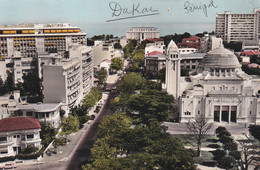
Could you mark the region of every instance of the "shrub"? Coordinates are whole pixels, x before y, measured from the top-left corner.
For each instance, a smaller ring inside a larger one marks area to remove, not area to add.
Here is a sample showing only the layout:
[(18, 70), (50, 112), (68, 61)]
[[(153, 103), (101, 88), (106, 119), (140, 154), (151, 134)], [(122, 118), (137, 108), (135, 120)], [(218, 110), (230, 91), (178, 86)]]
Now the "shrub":
[(223, 135), (225, 136), (221, 136), (219, 139), (220, 142), (224, 144), (233, 142), (233, 139), (231, 137), (227, 136)]
[(225, 143), (223, 147), (225, 151), (226, 150), (231, 151), (236, 151), (238, 146), (234, 141), (226, 143)]
[(205, 141), (213, 143), (216, 143), (220, 140), (216, 139), (208, 139)]
[(57, 148), (58, 146), (62, 146), (66, 145), (67, 139), (65, 138), (55, 138), (53, 144), (54, 148)]
[(216, 131), (217, 137), (221, 138), (219, 137), (223, 136), (228, 136), (228, 137), (232, 135), (227, 131), (228, 130), (224, 127), (220, 126), (216, 129), (215, 133)]
[(201, 165), (212, 167), (216, 166), (217, 162), (215, 161), (206, 161), (201, 163), (203, 164)]
[(225, 151), (218, 149), (214, 151), (212, 151), (213, 157), (214, 155), (213, 159), (217, 161), (224, 157), (225, 157), (226, 153)]
[(30, 145), (28, 146), (27, 147), (27, 148), (22, 149), (22, 152), (20, 153), (25, 154), (29, 154), (34, 153), (38, 151), (38, 148)]
[(260, 141), (260, 125), (250, 125), (249, 127), (249, 131), (252, 136)]
[(36, 159), (40, 156), (41, 156), (45, 148), (43, 145), (42, 147), (37, 153), (31, 154), (19, 154), (14, 157), (20, 159), (25, 160), (32, 159)]
[(220, 145), (216, 144), (210, 144), (208, 145), (207, 146), (207, 147), (214, 148), (220, 148)]
[(233, 160), (229, 157), (222, 157), (221, 159), (217, 161), (218, 163), (218, 167), (226, 169), (231, 169), (233, 166)]
[(4, 162), (13, 161), (15, 160), (15, 157), (14, 156), (10, 156), (8, 157), (4, 157), (0, 158), (0, 162)]

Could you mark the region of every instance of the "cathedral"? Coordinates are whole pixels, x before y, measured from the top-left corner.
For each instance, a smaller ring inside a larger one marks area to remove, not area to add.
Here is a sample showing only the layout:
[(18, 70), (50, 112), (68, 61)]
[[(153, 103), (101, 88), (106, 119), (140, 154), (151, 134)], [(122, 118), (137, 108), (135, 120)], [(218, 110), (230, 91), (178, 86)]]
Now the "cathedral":
[(178, 48), (172, 40), (168, 46), (167, 50), (166, 69), (166, 91), (174, 96), (178, 104), (179, 118), (179, 122), (187, 122), (191, 119), (201, 116), (203, 116), (211, 122), (220, 122), (246, 124), (260, 124), (260, 79), (255, 76), (248, 75), (242, 71), (241, 66), (235, 54), (222, 46), (207, 53), (202, 60), (197, 70), (189, 73), (189, 76), (185, 77), (180, 76), (181, 69), (180, 68), (180, 58)]

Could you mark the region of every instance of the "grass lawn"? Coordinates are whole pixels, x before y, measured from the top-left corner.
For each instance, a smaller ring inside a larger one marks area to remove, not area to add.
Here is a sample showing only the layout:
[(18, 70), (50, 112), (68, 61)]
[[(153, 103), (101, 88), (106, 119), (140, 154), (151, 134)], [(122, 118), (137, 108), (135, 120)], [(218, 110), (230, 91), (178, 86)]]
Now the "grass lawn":
[[(180, 140), (184, 145), (185, 146), (197, 147), (197, 142), (193, 135), (172, 135), (172, 136), (180, 139)], [(209, 147), (208, 145), (211, 145), (216, 144), (221, 146), (221, 143), (219, 142), (217, 137), (213, 135), (207, 135), (202, 141), (202, 146), (201, 146), (202, 148)]]
[[(202, 140), (202, 144), (201, 148), (212, 148), (216, 149), (216, 147), (221, 147), (222, 145), (218, 140), (218, 139), (216, 136), (212, 135), (208, 135)], [(180, 139), (180, 140), (184, 145), (185, 146), (191, 147), (196, 151), (197, 146), (197, 142), (194, 137), (193, 135), (172, 135), (172, 136)], [(199, 164), (206, 165), (207, 163), (214, 162), (213, 158), (213, 154), (209, 151), (201, 151), (201, 157), (195, 157), (195, 162)]]

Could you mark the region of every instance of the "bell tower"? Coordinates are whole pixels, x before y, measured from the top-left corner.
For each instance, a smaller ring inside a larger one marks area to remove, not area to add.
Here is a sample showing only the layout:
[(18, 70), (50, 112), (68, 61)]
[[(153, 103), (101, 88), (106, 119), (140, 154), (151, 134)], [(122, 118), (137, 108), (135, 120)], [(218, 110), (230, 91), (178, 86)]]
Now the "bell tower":
[(180, 95), (180, 71), (181, 73), (180, 66), (180, 60), (179, 51), (177, 46), (172, 39), (167, 48), (166, 68), (166, 81), (165, 79), (166, 86), (166, 90), (169, 94), (173, 95), (175, 99), (178, 99)]

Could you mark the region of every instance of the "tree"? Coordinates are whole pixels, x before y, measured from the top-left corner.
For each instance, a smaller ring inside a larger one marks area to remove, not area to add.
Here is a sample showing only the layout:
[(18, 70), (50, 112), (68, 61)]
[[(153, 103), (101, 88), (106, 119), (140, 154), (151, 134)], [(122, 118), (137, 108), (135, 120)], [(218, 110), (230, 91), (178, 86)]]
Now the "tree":
[(115, 43), (114, 46), (115, 49), (122, 49), (122, 47), (119, 43)]
[(110, 116), (107, 116), (103, 118), (99, 126), (98, 136), (101, 137), (105, 137), (108, 135), (116, 135), (120, 133), (120, 132), (126, 130), (124, 129), (129, 129), (132, 124), (132, 122), (130, 118), (126, 116), (127, 115), (119, 112), (116, 112), (116, 113)]
[(227, 130), (225, 127), (219, 126), (215, 131), (218, 138), (222, 138), (220, 137), (225, 136), (230, 137), (231, 135)]
[(201, 143), (202, 139), (207, 135), (213, 124), (214, 123), (208, 123), (208, 120), (203, 116), (199, 116), (201, 117), (198, 117), (193, 120), (191, 120), (186, 124), (187, 126), (188, 131), (193, 134), (197, 142), (197, 156), (200, 157)]
[(140, 89), (145, 86), (145, 84), (146, 80), (140, 75), (142, 74), (136, 73), (132, 73), (134, 72), (126, 74), (120, 83), (118, 89), (119, 87), (119, 91), (123, 93), (128, 93), (128, 94), (132, 93), (136, 90)]
[(123, 68), (123, 63), (121, 59), (119, 58), (113, 58), (112, 60), (111, 67), (112, 69), (117, 71)]
[(143, 50), (139, 50), (134, 54), (133, 59), (134, 63), (137, 63), (138, 64), (138, 68), (139, 67), (144, 65), (145, 56), (144, 55), (144, 51)]
[(237, 161), (241, 170), (248, 170), (250, 166), (254, 166), (256, 167), (260, 165), (260, 150), (259, 146), (254, 145), (253, 143), (254, 141), (249, 139), (246, 135), (247, 139), (236, 140), (238, 141), (241, 152), (241, 156), (239, 160)]
[(62, 133), (66, 135), (71, 133), (76, 132), (79, 130), (79, 121), (77, 116), (74, 116), (70, 115), (66, 118), (63, 118), (61, 124), (62, 129)]
[(45, 147), (47, 147), (50, 143), (55, 137), (56, 133), (57, 135), (57, 130), (56, 130), (53, 128), (48, 124), (46, 125), (41, 125), (42, 129), (41, 130), (41, 136), (42, 142)]
[(99, 76), (98, 77), (99, 81), (99, 85), (103, 85), (105, 80), (107, 76), (107, 72), (104, 68), (100, 68), (102, 69), (99, 71)]
[(259, 141), (260, 141), (260, 125), (250, 125), (249, 127), (249, 131), (251, 135)]
[(5, 94), (6, 92), (6, 88), (3, 81), (1, 77), (0, 78), (0, 96)]
[(131, 113), (139, 113), (136, 116), (142, 120), (142, 123), (149, 124), (154, 123), (154, 119), (155, 120), (159, 122), (165, 121), (169, 116), (172, 113), (174, 100), (172, 96), (158, 90), (152, 89), (153, 90), (150, 89), (146, 90), (142, 90), (140, 95), (133, 95), (129, 98), (128, 107), (128, 111), (129, 109)]
[(21, 94), (22, 94), (26, 95), (29, 99), (30, 102), (30, 98), (34, 96), (34, 97), (38, 97), (38, 101), (42, 101), (42, 82), (36, 74), (29, 72), (28, 74), (24, 74), (22, 78), (23, 78), (23, 83), (20, 85), (22, 85)]
[(13, 77), (13, 73), (8, 71), (7, 74), (8, 75), (6, 80), (5, 81), (4, 85), (7, 92), (12, 92), (13, 91), (15, 86), (14, 83)]

